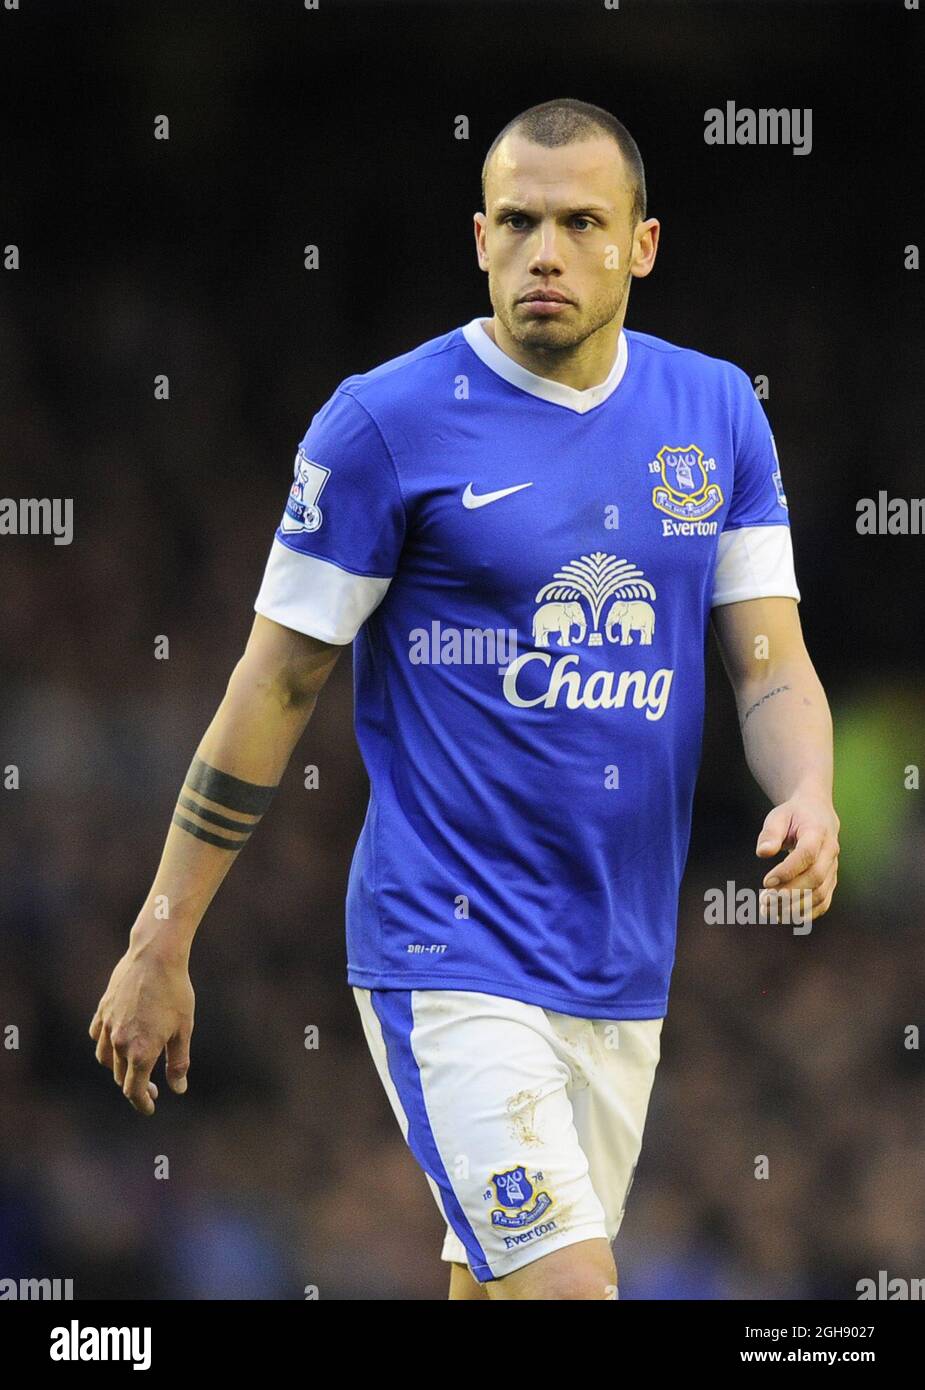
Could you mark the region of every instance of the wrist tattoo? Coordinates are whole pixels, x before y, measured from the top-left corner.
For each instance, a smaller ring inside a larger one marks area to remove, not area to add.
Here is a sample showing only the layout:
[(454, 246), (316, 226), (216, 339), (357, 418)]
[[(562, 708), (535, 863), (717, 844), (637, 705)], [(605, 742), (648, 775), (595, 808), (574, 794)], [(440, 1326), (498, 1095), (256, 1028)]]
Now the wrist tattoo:
[(754, 712), (769, 699), (778, 694), (791, 689), (790, 685), (782, 685), (765, 694), (762, 698), (754, 703), (745, 713), (742, 720), (743, 727), (749, 716)]
[[(269, 805), (276, 788), (247, 782), (211, 766), (195, 755), (190, 766), (171, 822), (197, 838), (222, 849), (237, 850), (243, 846)], [(181, 815), (180, 807), (190, 815)]]

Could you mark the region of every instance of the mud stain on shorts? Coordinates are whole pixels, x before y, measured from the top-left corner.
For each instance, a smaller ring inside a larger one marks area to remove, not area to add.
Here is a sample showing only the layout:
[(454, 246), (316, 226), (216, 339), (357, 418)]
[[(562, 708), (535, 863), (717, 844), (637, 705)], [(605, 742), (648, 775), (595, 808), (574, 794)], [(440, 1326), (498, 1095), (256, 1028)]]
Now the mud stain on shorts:
[(529, 1147), (541, 1146), (544, 1142), (536, 1129), (536, 1109), (541, 1097), (537, 1091), (524, 1090), (514, 1094), (507, 1100), (506, 1107), (508, 1115), (512, 1121), (511, 1132), (517, 1143)]

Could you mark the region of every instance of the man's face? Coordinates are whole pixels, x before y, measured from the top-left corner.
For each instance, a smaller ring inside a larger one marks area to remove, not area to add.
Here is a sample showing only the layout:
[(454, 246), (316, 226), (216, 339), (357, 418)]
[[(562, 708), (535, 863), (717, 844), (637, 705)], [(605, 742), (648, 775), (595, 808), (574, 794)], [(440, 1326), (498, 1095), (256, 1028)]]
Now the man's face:
[[(531, 143), (514, 131), (503, 140), (492, 157), (486, 178), (486, 212), (474, 214), (479, 265), (488, 272), (490, 300), (495, 314), (513, 340), (528, 350), (572, 349), (624, 311), (631, 277), (648, 274), (655, 259), (659, 225), (655, 219), (632, 224), (632, 189), (620, 149), (613, 140), (603, 136), (550, 148)], [(559, 302), (537, 300), (544, 292), (560, 296)]]

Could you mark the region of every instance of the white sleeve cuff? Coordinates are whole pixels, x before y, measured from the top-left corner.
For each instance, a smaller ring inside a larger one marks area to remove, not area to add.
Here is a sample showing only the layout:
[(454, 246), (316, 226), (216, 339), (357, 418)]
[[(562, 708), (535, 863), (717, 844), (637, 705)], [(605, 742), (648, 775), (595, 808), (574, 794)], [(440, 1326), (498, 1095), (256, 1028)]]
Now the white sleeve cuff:
[(764, 526), (748, 526), (720, 533), (711, 607), (757, 598), (783, 596), (801, 599), (795, 576), (790, 526), (773, 524)]
[(357, 575), (341, 568), (333, 562), (308, 555), (287, 546), (274, 537), (260, 589), (254, 604), (254, 610), (282, 625), (330, 643), (344, 645), (352, 642), (358, 630), (382, 600), (391, 582), (390, 578)]

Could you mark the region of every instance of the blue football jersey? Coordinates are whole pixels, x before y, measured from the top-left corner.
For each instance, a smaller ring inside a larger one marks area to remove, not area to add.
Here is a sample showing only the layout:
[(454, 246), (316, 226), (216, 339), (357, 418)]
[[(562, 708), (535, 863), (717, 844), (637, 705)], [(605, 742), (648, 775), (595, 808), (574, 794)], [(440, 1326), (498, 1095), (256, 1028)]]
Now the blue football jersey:
[(598, 385), (581, 391), (529, 372), (502, 352), (478, 319), (365, 373), (345, 379), (312, 420), (298, 449), (289, 496), (254, 608), (277, 622), (334, 644), (354, 643), (355, 728), (371, 784), (368, 810), (352, 862), (347, 899), (348, 980), (367, 989), (457, 989), (493, 993), (586, 1018), (664, 1017), (675, 950), (679, 886), (686, 858), (703, 723), (705, 644), (711, 606), (766, 596), (798, 597), (785, 498), (772, 434), (747, 376), (737, 366), (638, 332), (623, 329), (611, 374)]

